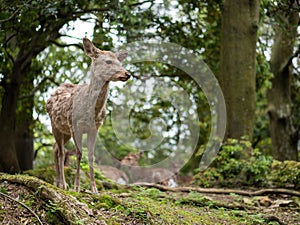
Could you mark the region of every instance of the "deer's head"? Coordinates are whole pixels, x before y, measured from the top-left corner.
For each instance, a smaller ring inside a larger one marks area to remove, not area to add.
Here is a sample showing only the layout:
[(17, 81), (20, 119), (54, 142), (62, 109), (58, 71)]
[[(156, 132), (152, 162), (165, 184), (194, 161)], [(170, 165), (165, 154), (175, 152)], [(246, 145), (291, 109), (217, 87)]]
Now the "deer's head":
[(137, 154), (130, 152), (132, 153), (130, 153), (121, 160), (121, 162), (123, 165), (132, 166), (139, 166), (138, 160), (141, 158), (142, 154), (142, 152), (138, 152)]
[(108, 51), (103, 51), (95, 47), (91, 41), (87, 38), (83, 38), (83, 45), (85, 53), (91, 58), (93, 62), (92, 64), (93, 76), (97, 77), (97, 78), (106, 80), (107, 81), (126, 81), (130, 78), (130, 74), (127, 70), (122, 67), (121, 62), (126, 58), (128, 54), (127, 51), (123, 50), (119, 51), (120, 52), (115, 53)]

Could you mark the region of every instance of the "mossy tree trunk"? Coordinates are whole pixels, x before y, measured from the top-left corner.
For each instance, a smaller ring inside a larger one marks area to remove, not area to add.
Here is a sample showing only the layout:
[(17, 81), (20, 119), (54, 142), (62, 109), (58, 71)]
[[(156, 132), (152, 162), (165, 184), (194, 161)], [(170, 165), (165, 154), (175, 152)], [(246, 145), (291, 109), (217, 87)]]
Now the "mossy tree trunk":
[(294, 129), (292, 120), (291, 99), (291, 88), (292, 76), (291, 65), (293, 57), (293, 49), (297, 34), (297, 29), (299, 21), (299, 13), (296, 9), (298, 8), (295, 0), (294, 3), (294, 8), (290, 1), (286, 1), (285, 7), (279, 9), (280, 14), (277, 12), (274, 16), (276, 21), (274, 43), (272, 49), (272, 53), (270, 61), (270, 69), (274, 76), (272, 80), (272, 87), (268, 92), (267, 96), (268, 106), (268, 112), (270, 124), (269, 126), (272, 143), (272, 154), (275, 159), (283, 161), (284, 160), (298, 160), (297, 144), (298, 138)]
[(255, 95), (255, 89), (256, 67), (255, 61), (257, 36), (259, 13), (259, 0), (225, 0), (223, 6), (222, 17), (221, 40), (221, 47), (220, 70), (219, 79), (226, 103), (227, 113), (227, 119), (226, 138), (235, 138), (239, 139), (245, 135), (250, 141), (252, 140), (254, 125)]

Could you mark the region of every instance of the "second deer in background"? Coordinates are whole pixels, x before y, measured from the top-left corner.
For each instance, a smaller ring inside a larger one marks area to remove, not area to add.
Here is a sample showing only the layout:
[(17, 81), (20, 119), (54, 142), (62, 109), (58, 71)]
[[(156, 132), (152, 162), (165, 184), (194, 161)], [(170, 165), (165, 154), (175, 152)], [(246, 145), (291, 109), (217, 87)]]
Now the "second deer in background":
[(127, 166), (128, 166), (128, 172), (131, 182), (136, 183), (141, 182), (154, 183), (158, 183), (166, 186), (173, 187), (177, 187), (178, 185), (176, 179), (176, 174), (173, 172), (167, 169), (163, 168), (149, 168), (141, 167), (138, 162), (138, 161), (142, 155), (142, 152), (140, 152), (136, 154), (130, 153), (121, 160), (121, 164)]

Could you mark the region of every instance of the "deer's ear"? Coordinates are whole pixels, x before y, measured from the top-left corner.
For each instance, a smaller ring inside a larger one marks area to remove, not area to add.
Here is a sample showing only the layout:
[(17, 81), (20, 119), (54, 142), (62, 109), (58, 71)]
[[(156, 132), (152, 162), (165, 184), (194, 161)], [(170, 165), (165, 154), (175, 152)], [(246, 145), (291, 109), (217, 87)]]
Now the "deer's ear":
[(117, 58), (119, 58), (117, 59), (121, 62), (128, 56), (128, 52), (125, 50), (120, 50), (119, 52), (115, 53)]
[(86, 54), (87, 55), (92, 58), (98, 57), (97, 56), (100, 52), (100, 50), (94, 46), (92, 42), (87, 38), (83, 38), (83, 44), (84, 50)]

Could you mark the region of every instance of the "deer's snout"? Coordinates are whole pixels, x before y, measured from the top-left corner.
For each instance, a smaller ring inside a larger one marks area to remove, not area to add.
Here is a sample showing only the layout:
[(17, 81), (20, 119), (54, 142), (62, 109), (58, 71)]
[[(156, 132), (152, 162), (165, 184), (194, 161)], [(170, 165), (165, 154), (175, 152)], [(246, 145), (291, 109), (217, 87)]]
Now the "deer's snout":
[(122, 81), (124, 82), (128, 80), (131, 76), (131, 75), (128, 71), (124, 70), (122, 71), (121, 71), (111, 78), (112, 81)]

